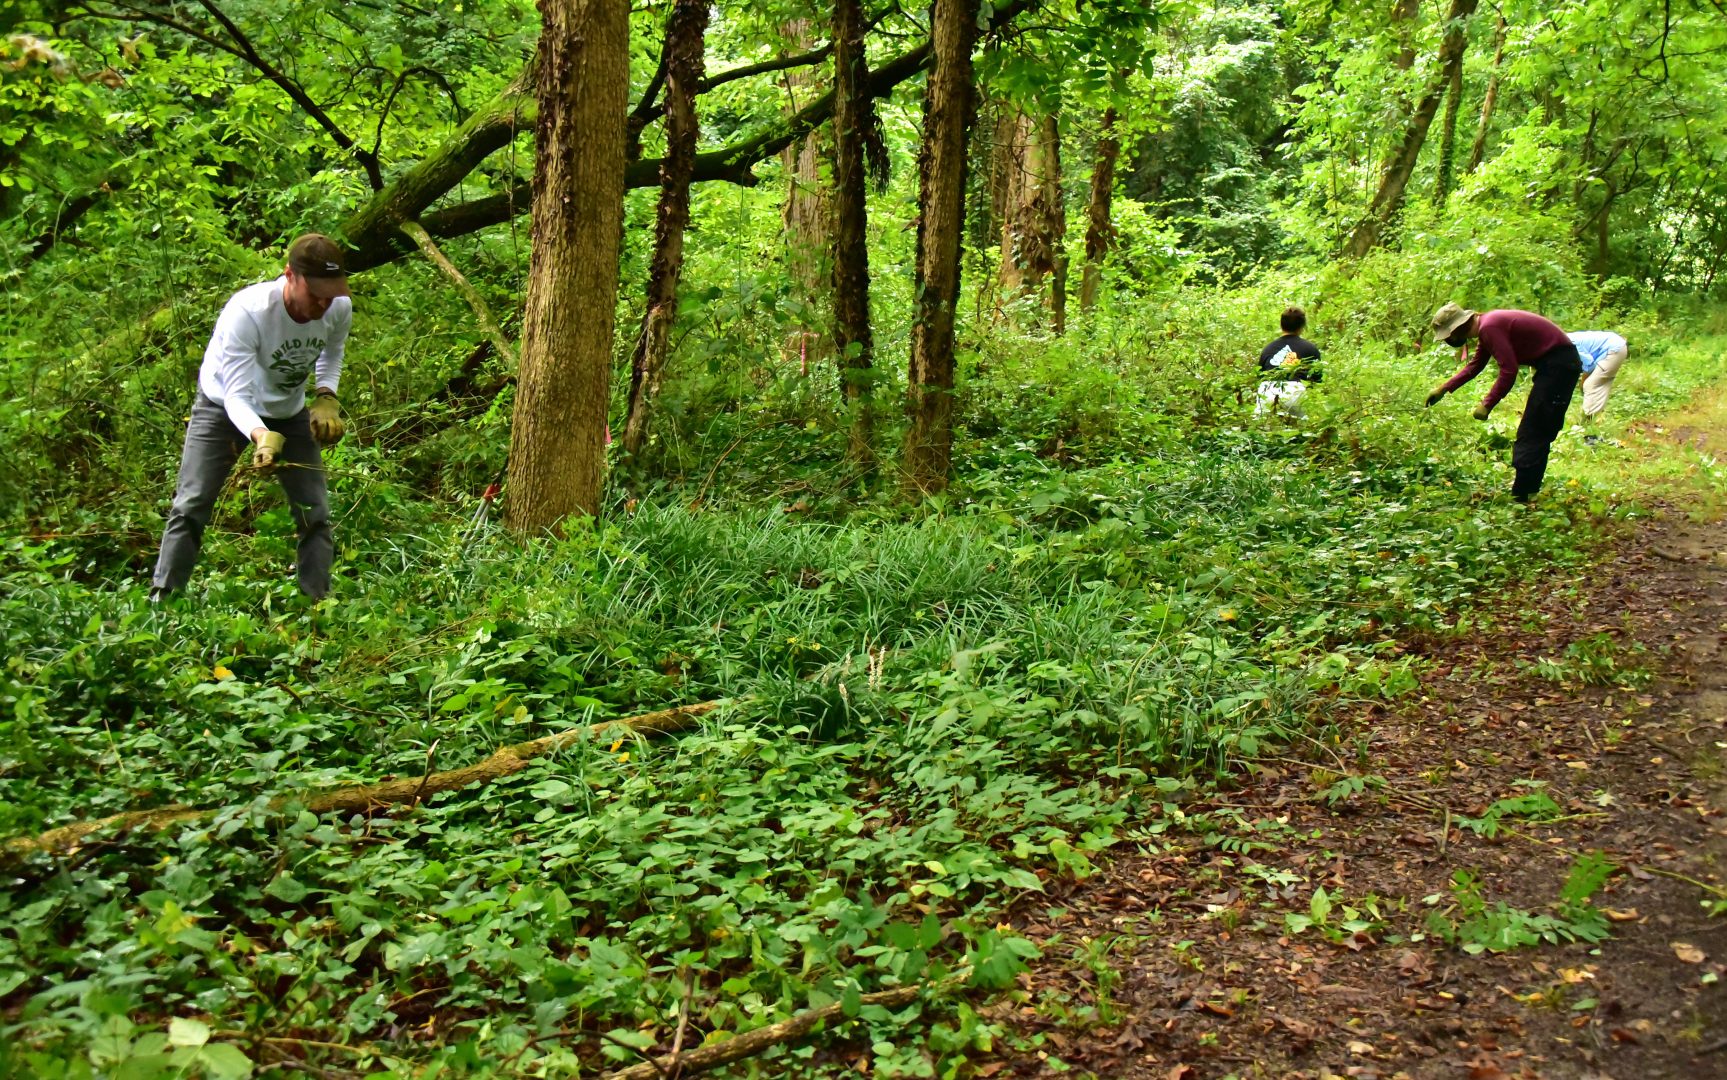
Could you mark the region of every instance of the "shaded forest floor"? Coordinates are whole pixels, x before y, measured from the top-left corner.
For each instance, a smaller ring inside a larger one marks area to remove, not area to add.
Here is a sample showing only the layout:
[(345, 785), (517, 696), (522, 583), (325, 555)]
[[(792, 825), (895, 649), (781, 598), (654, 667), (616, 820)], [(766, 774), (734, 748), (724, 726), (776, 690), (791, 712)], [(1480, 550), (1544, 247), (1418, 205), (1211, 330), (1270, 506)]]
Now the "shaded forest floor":
[[(1115, 859), (1094, 876), (1017, 906), (1010, 921), (1045, 950), (1018, 993), (990, 1010), (1016, 1033), (984, 1076), (1083, 1075), (1201, 1080), (1223, 1077), (1520, 1077), (1636, 1078), (1727, 1075), (1727, 918), (1710, 916), (1727, 906), (1727, 527), (1669, 506), (1586, 575), (1581, 601), (1566, 596), (1571, 580), (1531, 578), (1528, 590), (1497, 605), (1496, 628), (1454, 639), (1405, 642), (1428, 662), (1419, 696), (1339, 718), (1344, 755), (1317, 746), (1297, 760), (1268, 761), (1246, 788), (1182, 810), (1232, 816), (1241, 826), (1232, 842)], [(1431, 914), (1466, 923), (1454, 874), (1478, 874), (1476, 894), (1501, 925), (1552, 913), (1578, 856), (1600, 850), (1617, 869), (1592, 900), (1612, 933), (1608, 941), (1543, 944), (1474, 955), (1425, 931)], [(1722, 425), (1642, 432), (1711, 454), (1727, 451)]]

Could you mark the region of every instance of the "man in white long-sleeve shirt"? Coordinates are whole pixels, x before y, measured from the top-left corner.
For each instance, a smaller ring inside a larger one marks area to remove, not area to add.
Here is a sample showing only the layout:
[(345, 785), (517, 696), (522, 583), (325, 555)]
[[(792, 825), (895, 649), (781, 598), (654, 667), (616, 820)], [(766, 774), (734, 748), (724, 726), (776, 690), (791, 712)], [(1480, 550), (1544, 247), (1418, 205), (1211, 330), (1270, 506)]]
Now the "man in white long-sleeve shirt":
[[(195, 562), (212, 509), (243, 446), (252, 443), (254, 467), (275, 473), (286, 494), (299, 531), (297, 566), (301, 591), (317, 599), (329, 591), (333, 544), (320, 446), (333, 445), (344, 433), (337, 392), (352, 310), (341, 249), (328, 237), (314, 233), (301, 236), (290, 245), (284, 276), (239, 290), (225, 304), (203, 358), (186, 433), (177, 486), (152, 581), (151, 599), (156, 601), (184, 587)], [(313, 375), (314, 397), (308, 406), (305, 385)]]

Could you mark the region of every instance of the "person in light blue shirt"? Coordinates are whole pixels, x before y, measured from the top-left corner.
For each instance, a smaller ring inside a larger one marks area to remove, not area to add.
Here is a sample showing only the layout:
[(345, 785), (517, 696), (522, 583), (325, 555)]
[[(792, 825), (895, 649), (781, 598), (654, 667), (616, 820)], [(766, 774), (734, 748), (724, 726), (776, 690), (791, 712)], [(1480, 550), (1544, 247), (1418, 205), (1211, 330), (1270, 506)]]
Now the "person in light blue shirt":
[(1580, 331), (1567, 334), (1577, 348), (1585, 375), (1583, 386), (1583, 413), (1585, 421), (1592, 420), (1604, 410), (1616, 374), (1628, 355), (1628, 344), (1622, 336), (1608, 331)]

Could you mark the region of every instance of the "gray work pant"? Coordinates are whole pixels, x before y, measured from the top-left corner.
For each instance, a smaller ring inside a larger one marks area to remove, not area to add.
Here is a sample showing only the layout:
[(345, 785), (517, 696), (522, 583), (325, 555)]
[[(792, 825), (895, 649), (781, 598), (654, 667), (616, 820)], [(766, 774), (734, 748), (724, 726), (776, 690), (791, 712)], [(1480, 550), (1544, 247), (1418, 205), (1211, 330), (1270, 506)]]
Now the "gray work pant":
[[(153, 591), (174, 592), (186, 586), (214, 506), (239, 455), (249, 440), (238, 431), (222, 406), (198, 392), (187, 427), (177, 485), (152, 582)], [(309, 596), (320, 599), (329, 591), (333, 546), (326, 481), (318, 445), (311, 434), (308, 411), (287, 419), (263, 418), (266, 426), (286, 438), (275, 473), (288, 499), (299, 534), (297, 562), (300, 589)]]

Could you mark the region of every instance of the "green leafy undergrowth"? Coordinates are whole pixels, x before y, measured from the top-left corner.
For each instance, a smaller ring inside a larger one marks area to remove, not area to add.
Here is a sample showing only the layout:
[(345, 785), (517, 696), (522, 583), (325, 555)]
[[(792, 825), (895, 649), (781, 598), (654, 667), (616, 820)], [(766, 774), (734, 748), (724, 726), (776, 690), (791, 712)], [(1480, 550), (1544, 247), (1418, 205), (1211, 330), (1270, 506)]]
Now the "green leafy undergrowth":
[[(1588, 852), (1575, 861), (1549, 913), (1527, 911), (1498, 900), (1490, 905), (1484, 896), (1479, 876), (1464, 868), (1454, 874), (1451, 889), (1452, 904), (1429, 914), (1426, 929), (1439, 939), (1472, 954), (1507, 951), (1521, 947), (1578, 942), (1595, 943), (1607, 939), (1611, 933), (1608, 919), (1590, 900), (1618, 868), (1599, 852)], [(1436, 894), (1425, 901), (1437, 905), (1442, 898)]]
[[(160, 608), (74, 543), (10, 541), (0, 602), (0, 831), (13, 836), (125, 809), (180, 803), (228, 808), (204, 821), (16, 869), (0, 880), (0, 1039), (16, 1068), (40, 1076), (130, 1075), (224, 1075), (240, 1053), (267, 1067), (310, 1039), (316, 1060), (408, 1072), (601, 1067), (668, 1038), (687, 1002), (693, 1038), (716, 1038), (870, 990), (955, 976), (982, 988), (1009, 985), (1034, 947), (992, 926), (990, 913), (1055, 877), (1087, 875), (1099, 854), (1125, 836), (1158, 843), (1172, 786), (1227, 777), (1234, 761), (1323, 726), (1337, 700), (1407, 694), (1417, 674), (1389, 637), (1397, 628), (1445, 629), (1453, 613), (1529, 560), (1569, 563), (1592, 526), (1560, 499), (1529, 515), (1474, 493), (1467, 461), (1324, 465), (1285, 434), (1224, 433), (1189, 454), (1066, 471), (1011, 449), (927, 517), (865, 510), (833, 523), (753, 507), (705, 512), (644, 505), (604, 528), (525, 548), (487, 533), (465, 542), (458, 513), (337, 484), (345, 548), (336, 596), (309, 605), (279, 573), (292, 557), (287, 521), (265, 516), (241, 533), (229, 503), (211, 533), (192, 596)], [(271, 798), (325, 785), (457, 767), (508, 743), (599, 719), (714, 698), (730, 703), (673, 740), (587, 739), (501, 783), (439, 796), (394, 818), (271, 811)], [(944, 1075), (992, 1038), (992, 1027), (960, 1004), (860, 1016), (877, 1075)], [(780, 1075), (819, 1071), (803, 1047), (760, 1065)]]

